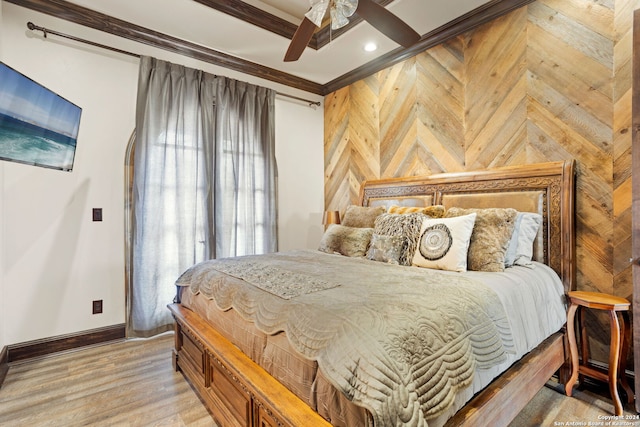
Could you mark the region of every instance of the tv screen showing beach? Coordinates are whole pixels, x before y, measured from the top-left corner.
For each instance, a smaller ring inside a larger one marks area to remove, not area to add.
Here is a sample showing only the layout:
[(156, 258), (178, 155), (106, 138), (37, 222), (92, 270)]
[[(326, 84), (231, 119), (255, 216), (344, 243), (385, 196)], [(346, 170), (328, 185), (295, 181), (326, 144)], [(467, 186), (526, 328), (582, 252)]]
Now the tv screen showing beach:
[(3, 63), (0, 61), (0, 159), (27, 164), (66, 171), (71, 171), (73, 167), (81, 113), (82, 109)]

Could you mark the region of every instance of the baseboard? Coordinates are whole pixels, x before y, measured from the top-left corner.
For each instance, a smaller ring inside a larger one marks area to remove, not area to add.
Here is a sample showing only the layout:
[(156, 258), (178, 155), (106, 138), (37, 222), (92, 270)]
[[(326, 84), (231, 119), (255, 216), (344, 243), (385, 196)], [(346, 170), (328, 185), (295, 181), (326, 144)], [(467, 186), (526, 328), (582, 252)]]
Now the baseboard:
[(0, 388), (1, 388), (9, 368), (8, 361), (8, 348), (9, 347), (5, 346), (0, 350)]
[(7, 363), (15, 362), (45, 356), (54, 353), (78, 349), (84, 347), (125, 339), (125, 323), (101, 328), (69, 334), (9, 345), (7, 348)]

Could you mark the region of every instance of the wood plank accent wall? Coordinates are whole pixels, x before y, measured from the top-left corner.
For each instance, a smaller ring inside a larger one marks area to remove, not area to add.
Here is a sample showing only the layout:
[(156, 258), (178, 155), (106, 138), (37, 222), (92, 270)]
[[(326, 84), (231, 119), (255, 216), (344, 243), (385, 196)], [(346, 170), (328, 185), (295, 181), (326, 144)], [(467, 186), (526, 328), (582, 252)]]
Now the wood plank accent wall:
[[(477, 169), (489, 167), (561, 160), (573, 158), (577, 161), (577, 221), (578, 289), (606, 292), (632, 299), (631, 258), (631, 34), (633, 10), (640, 7), (639, 0), (592, 1), (588, 0), (538, 0), (361, 81), (327, 95), (325, 105), (325, 209), (343, 211), (351, 203), (356, 203), (361, 180)], [(591, 314), (593, 358), (608, 361), (608, 319)]]
[(614, 16), (614, 53), (613, 124), (613, 216), (614, 220), (613, 229), (613, 255), (614, 292), (632, 300), (633, 287), (632, 266), (629, 261), (632, 256), (632, 126), (633, 41), (634, 10), (640, 8), (640, 1), (636, 0), (617, 1)]

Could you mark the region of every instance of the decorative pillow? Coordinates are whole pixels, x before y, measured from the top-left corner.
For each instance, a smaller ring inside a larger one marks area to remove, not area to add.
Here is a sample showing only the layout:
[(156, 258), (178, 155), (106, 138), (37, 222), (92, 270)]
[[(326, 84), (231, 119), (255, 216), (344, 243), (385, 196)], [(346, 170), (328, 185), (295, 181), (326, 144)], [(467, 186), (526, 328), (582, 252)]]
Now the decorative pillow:
[(510, 208), (466, 209), (452, 207), (447, 210), (446, 217), (455, 217), (476, 212), (477, 216), (469, 247), (467, 268), (470, 270), (496, 272), (504, 271), (505, 265), (505, 256), (509, 242), (513, 232), (518, 211)]
[(423, 207), (408, 207), (392, 205), (389, 208), (387, 212), (389, 213), (396, 214), (421, 213), (427, 215), (432, 218), (440, 218), (444, 217), (445, 213), (445, 209), (443, 205), (434, 205)]
[(370, 245), (367, 254), (367, 259), (398, 265), (402, 254), (406, 244), (406, 238), (403, 236), (396, 236), (380, 235), (374, 233), (372, 236)]
[(421, 226), (424, 219), (429, 218), (421, 213), (405, 214), (394, 214), (384, 213), (376, 218), (374, 229), (375, 234), (391, 236), (399, 236), (404, 238), (405, 244), (399, 259), (400, 265), (411, 266), (413, 257), (418, 240)]
[(533, 244), (535, 240), (542, 222), (542, 215), (535, 213), (523, 212), (519, 212), (517, 216), (515, 226), (505, 256), (505, 267), (510, 267), (514, 265), (519, 265), (530, 266), (533, 254)]
[(441, 270), (462, 271), (467, 271), (467, 254), (477, 214), (472, 212), (471, 214), (450, 218), (444, 218), (434, 219), (428, 218), (423, 221), (421, 228), (418, 246), (413, 257), (413, 265)]
[(342, 225), (350, 227), (369, 228), (373, 228), (376, 217), (385, 212), (386, 210), (384, 206), (368, 207), (363, 207), (354, 205), (350, 205), (346, 210), (343, 218), (341, 222)]
[(373, 228), (360, 228), (352, 227), (336, 224), (331, 224), (325, 232), (321, 240), (319, 248), (320, 252), (335, 253), (351, 257), (365, 257), (373, 232)]

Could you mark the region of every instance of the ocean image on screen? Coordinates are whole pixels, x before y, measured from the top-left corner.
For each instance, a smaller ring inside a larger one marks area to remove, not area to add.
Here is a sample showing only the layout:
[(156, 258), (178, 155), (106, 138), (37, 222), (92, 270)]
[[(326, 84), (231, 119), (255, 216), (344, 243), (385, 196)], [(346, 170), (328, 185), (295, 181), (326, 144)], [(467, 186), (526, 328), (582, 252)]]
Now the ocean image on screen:
[(71, 171), (73, 167), (81, 113), (81, 108), (75, 105), (8, 66), (0, 62), (0, 159), (49, 168)]

